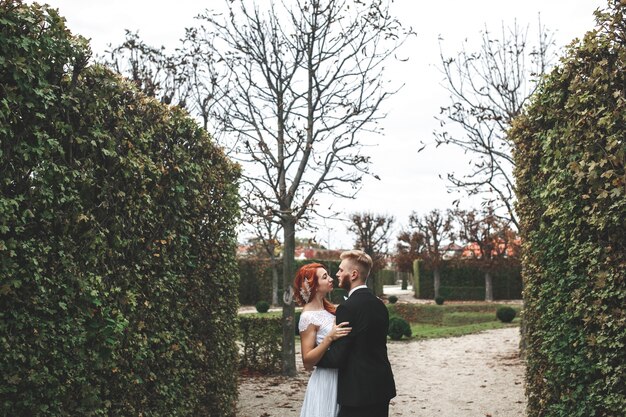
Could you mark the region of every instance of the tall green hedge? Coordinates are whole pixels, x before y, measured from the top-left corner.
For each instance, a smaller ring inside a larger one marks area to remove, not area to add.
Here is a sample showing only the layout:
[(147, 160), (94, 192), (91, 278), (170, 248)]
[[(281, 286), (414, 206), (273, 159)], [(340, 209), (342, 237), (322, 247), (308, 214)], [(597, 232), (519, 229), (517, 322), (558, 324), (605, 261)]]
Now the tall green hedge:
[(585, 35), (583, 41), (572, 45), (558, 67), (549, 75), (524, 116), (515, 121), (511, 136), (514, 141), (520, 219), (522, 228), (525, 313), (527, 332), (527, 392), (529, 417), (549, 416), (553, 417), (622, 416), (626, 407), (626, 284), (626, 171), (626, 11), (619, 1), (612, 0), (606, 13), (597, 13), (598, 28)]
[(89, 51), (86, 41), (71, 35), (57, 13), (39, 5), (27, 6), (18, 1), (1, 1), (0, 10), (0, 264), (0, 414), (8, 416), (111, 415), (194, 416), (232, 416), (235, 410), (237, 351), (234, 343), (237, 287), (234, 226), (237, 214), (237, 169), (185, 113), (142, 96), (132, 85), (101, 67), (87, 66)]
[[(451, 260), (442, 262), (441, 269), (441, 278), (440, 295), (447, 300), (484, 300), (485, 292), (484, 271), (480, 266), (470, 260)], [(492, 274), (493, 281), (494, 300), (522, 299), (522, 288), (521, 267), (518, 259), (510, 258), (502, 260)], [(426, 299), (434, 299), (433, 271), (423, 262), (415, 261), (414, 266), (414, 292), (417, 298)]]

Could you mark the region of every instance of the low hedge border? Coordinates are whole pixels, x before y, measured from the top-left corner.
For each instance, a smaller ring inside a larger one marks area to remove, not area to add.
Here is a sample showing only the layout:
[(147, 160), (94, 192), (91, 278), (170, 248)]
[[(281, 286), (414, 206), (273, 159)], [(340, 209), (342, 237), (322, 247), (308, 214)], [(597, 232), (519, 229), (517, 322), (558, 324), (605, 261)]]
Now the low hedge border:
[[(476, 313), (476, 317), (482, 322), (481, 316), (487, 313), (491, 316), (491, 320), (487, 320), (487, 316), (484, 316), (484, 321), (495, 321), (496, 319), (495, 313), (502, 304), (463, 304), (459, 305), (449, 304), (444, 305), (402, 304), (397, 303), (387, 306), (391, 315), (400, 317), (411, 323), (417, 323), (439, 325), (443, 325), (454, 322), (458, 323), (458, 325), (465, 324), (459, 315), (454, 316), (455, 313)], [(519, 315), (521, 308), (518, 306), (511, 306)]]
[(239, 327), (241, 339), (240, 350), (240, 358), (239, 365), (241, 370), (249, 372), (258, 372), (266, 374), (279, 374), (281, 370), (282, 322), (281, 317), (253, 314), (239, 315)]

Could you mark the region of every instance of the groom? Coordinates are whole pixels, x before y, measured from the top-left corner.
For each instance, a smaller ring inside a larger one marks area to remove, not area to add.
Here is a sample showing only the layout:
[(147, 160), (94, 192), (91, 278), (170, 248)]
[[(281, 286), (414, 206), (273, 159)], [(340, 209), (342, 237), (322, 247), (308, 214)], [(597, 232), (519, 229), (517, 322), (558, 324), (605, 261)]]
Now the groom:
[(340, 287), (349, 291), (349, 298), (336, 309), (336, 323), (348, 322), (352, 330), (348, 336), (335, 341), (317, 364), (318, 367), (339, 368), (338, 393), (337, 400), (340, 406), (339, 417), (388, 417), (390, 399), (396, 395), (394, 378), (388, 358), (386, 345), (389, 319), (387, 307), (367, 287), (365, 283), (372, 267), (372, 258), (360, 250), (352, 250), (340, 254), (341, 261), (337, 275)]

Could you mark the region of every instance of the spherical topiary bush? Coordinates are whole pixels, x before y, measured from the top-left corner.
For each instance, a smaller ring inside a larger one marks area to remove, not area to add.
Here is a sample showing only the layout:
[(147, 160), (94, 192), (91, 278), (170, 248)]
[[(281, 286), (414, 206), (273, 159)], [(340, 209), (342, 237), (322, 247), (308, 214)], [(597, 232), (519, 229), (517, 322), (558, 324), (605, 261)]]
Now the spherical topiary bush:
[(444, 299), (443, 297), (439, 296), (435, 298), (435, 301), (437, 305), (443, 305), (445, 300)]
[(497, 309), (496, 314), (496, 316), (501, 322), (506, 323), (510, 323), (514, 319), (516, 315), (516, 311), (513, 308), (505, 306)]
[(261, 313), (265, 313), (269, 310), (270, 304), (266, 301), (258, 301), (255, 305), (257, 312)]
[(398, 301), (398, 297), (394, 295), (392, 295), (388, 297), (388, 300), (390, 304), (394, 304)]
[(392, 317), (389, 321), (389, 325), (388, 334), (392, 340), (401, 340), (402, 336), (411, 337), (412, 333), (409, 323), (405, 320), (399, 317)]

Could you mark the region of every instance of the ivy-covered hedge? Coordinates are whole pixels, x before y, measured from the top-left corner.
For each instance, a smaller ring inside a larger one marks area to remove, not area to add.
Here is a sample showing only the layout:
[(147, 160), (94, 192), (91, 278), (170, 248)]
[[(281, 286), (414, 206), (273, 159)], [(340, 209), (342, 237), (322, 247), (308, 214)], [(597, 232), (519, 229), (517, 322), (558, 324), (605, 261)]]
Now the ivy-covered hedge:
[[(440, 296), (447, 300), (484, 300), (485, 294), (484, 272), (479, 265), (470, 260), (450, 260), (442, 262), (441, 271), (441, 277)], [(497, 270), (492, 272), (494, 299), (499, 300), (522, 299), (522, 282), (520, 261), (514, 258), (501, 260)], [(414, 261), (414, 293), (416, 298), (425, 299), (434, 299), (433, 271), (424, 262)]]
[(516, 120), (511, 135), (516, 147), (515, 155), (519, 213), (523, 238), (524, 295), (527, 332), (527, 377), (528, 416), (575, 417), (591, 416), (604, 417), (623, 415), (626, 405), (626, 345), (626, 171), (626, 8), (619, 1), (611, 0), (608, 13), (597, 13), (598, 27), (585, 35), (584, 40), (570, 48), (558, 67), (548, 76), (524, 116)]
[(140, 94), (132, 85), (99, 66), (87, 66), (89, 51), (86, 41), (72, 36), (57, 13), (39, 5), (26, 6), (19, 1), (2, 1), (0, 9), (0, 289), (0, 416), (49, 416), (70, 415), (231, 416), (235, 411), (237, 352), (233, 335), (236, 331), (237, 270), (234, 257), (237, 208), (237, 170), (192, 119), (180, 110), (169, 108)]

